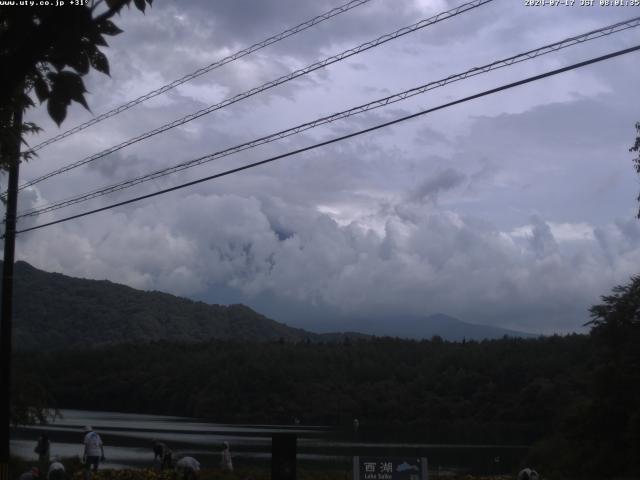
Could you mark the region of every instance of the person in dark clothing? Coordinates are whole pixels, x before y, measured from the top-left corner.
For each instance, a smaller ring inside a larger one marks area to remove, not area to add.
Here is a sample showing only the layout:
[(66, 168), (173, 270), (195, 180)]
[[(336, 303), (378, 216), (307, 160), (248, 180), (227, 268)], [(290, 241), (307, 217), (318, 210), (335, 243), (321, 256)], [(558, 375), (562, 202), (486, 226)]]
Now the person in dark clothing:
[(39, 438), (36, 446), (34, 450), (35, 453), (38, 454), (38, 466), (40, 471), (45, 472), (47, 471), (49, 465), (50, 453), (50, 442), (46, 433), (43, 433)]
[(161, 470), (173, 468), (172, 459), (172, 452), (165, 443), (156, 440), (153, 442), (154, 462), (160, 461), (160, 468)]
[(154, 440), (152, 446), (152, 447), (154, 454), (154, 462), (155, 462), (162, 458), (162, 443), (157, 441), (158, 440)]

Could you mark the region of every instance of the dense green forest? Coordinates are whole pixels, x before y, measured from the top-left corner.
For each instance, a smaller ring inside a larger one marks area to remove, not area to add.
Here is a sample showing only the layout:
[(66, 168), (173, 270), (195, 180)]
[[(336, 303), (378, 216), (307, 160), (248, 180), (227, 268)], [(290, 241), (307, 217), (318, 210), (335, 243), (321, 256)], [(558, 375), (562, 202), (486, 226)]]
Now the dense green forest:
[(28, 372), (42, 382), (61, 407), (197, 416), (225, 422), (289, 422), (295, 417), (311, 423), (346, 424), (357, 416), (364, 425), (417, 428), (435, 441), (530, 443), (548, 431), (572, 398), (585, 393), (584, 369), (573, 366), (589, 363), (588, 338), (578, 335), (564, 338), (556, 337), (533, 340), (509, 339), (497, 341), (450, 343), (437, 340), (418, 342), (389, 339), (332, 344), (246, 343), (214, 343), (187, 345), (161, 343), (139, 347), (121, 346), (98, 350), (20, 355), (15, 359), (19, 375)]
[(437, 337), (420, 342), (388, 338), (352, 339), (328, 343), (306, 341), (236, 342), (216, 340), (197, 344), (160, 342), (142, 345), (122, 345), (80, 350), (22, 352), (15, 357), (15, 376), (26, 393), (29, 386), (44, 390), (56, 407), (194, 416), (221, 422), (291, 422), (295, 416), (306, 422), (348, 426), (355, 416), (361, 421), (363, 435), (387, 438), (399, 435), (426, 442), (526, 444), (534, 446), (530, 455), (535, 464), (570, 476), (611, 476), (622, 473), (640, 473), (640, 325), (640, 276), (618, 288), (592, 309), (591, 334), (522, 339), (508, 338), (487, 341), (447, 342)]
[(622, 318), (615, 307), (598, 318), (590, 335), (452, 343), (437, 338), (422, 342), (385, 338), (327, 343), (300, 342), (242, 343), (214, 341), (201, 344), (158, 343), (136, 347), (123, 345), (83, 351), (25, 352), (15, 357), (15, 375), (23, 382), (44, 388), (57, 407), (183, 415), (201, 417), (220, 422), (291, 422), (296, 416), (306, 423), (321, 423), (348, 427), (355, 416), (360, 419), (363, 434), (370, 438), (419, 440), (423, 442), (532, 444), (531, 461), (549, 471), (565, 473), (567, 477), (609, 475), (613, 472), (640, 472), (636, 453), (640, 444), (640, 391), (638, 379), (638, 321), (613, 321)]
[[(539, 445), (546, 449), (546, 442), (570, 414), (575, 404), (588, 401), (590, 385), (588, 373), (593, 366), (593, 340), (585, 335), (532, 339), (508, 339), (478, 342), (450, 343), (437, 338), (420, 342), (386, 338), (323, 344), (278, 342), (266, 343), (211, 342), (197, 345), (161, 343), (136, 347), (124, 345), (96, 350), (34, 353), (23, 353), (16, 358), (17, 375), (29, 375), (33, 381), (44, 385), (60, 407), (195, 416), (218, 422), (243, 423), (292, 423), (295, 416), (304, 423), (336, 425), (349, 432), (354, 417), (360, 420), (359, 439), (427, 443)], [(535, 465), (544, 468), (546, 458), (534, 458)]]

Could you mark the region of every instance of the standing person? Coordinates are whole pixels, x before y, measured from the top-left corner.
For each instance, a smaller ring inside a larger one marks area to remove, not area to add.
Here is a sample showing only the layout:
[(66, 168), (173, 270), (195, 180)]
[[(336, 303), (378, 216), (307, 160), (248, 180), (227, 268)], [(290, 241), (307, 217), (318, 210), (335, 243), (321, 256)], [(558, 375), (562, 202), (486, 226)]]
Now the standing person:
[(186, 456), (177, 461), (176, 466), (176, 471), (182, 474), (182, 480), (196, 480), (200, 469), (200, 463), (193, 457)]
[(154, 463), (160, 459), (161, 462), (162, 456), (162, 443), (154, 439), (152, 443), (152, 449), (154, 453)]
[(43, 433), (39, 438), (35, 447), (34, 452), (38, 454), (38, 461), (39, 471), (46, 472), (49, 465), (50, 453), (50, 442), (46, 433)]
[(160, 469), (163, 470), (166, 468), (172, 468), (172, 452), (169, 448), (165, 443), (154, 440), (153, 446), (154, 456), (154, 463), (159, 460), (160, 462)]
[(54, 457), (53, 461), (49, 467), (47, 476), (47, 480), (65, 480), (66, 474), (64, 465), (60, 461), (59, 457)]
[(224, 441), (223, 444), (223, 448), (221, 454), (221, 469), (225, 471), (233, 471), (232, 457), (231, 456), (228, 442)]
[(98, 433), (94, 431), (91, 426), (85, 426), (84, 449), (83, 459), (84, 465), (84, 479), (89, 480), (91, 475), (91, 469), (95, 472), (97, 471), (99, 463), (105, 460), (103, 445), (102, 441)]

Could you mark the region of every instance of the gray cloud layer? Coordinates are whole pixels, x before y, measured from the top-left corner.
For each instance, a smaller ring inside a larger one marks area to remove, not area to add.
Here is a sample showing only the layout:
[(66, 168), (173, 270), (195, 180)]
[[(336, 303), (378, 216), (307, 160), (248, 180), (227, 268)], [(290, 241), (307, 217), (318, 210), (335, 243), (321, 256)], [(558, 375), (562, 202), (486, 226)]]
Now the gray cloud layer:
[[(304, 324), (301, 308), (313, 309), (318, 317), (389, 312), (398, 314), (447, 313), (465, 320), (537, 332), (581, 330), (590, 304), (635, 273), (640, 255), (640, 230), (634, 218), (637, 183), (627, 150), (633, 139), (638, 103), (636, 58), (632, 56), (450, 109), (398, 126), (208, 184), (21, 236), (18, 245), (19, 256), (41, 268), (92, 278), (106, 278), (144, 289), (157, 289), (218, 302), (245, 301), (291, 323)], [(535, 9), (498, 1), (474, 12), (413, 35), (154, 138), (23, 193), (21, 210), (211, 152), (397, 91), (633, 15), (636, 10), (596, 8)], [(97, 113), (337, 5), (329, 2), (222, 1), (158, 2), (145, 17), (130, 11), (120, 20), (125, 33), (113, 39), (109, 52), (114, 79), (92, 75), (88, 83), (92, 107)], [(164, 96), (42, 151), (41, 156), (23, 168), (23, 178), (31, 178), (338, 51), (456, 5), (452, 2), (375, 1), (305, 34), (202, 77)], [(631, 32), (438, 90), (403, 103), (145, 185), (135, 193), (151, 191), (296, 148), (552, 68), (631, 44)], [(30, 115), (52, 134), (55, 130), (41, 109)], [(92, 202), (93, 207), (133, 195), (130, 191)], [(75, 108), (66, 127), (90, 116)], [(59, 218), (61, 212), (44, 216), (41, 221)]]

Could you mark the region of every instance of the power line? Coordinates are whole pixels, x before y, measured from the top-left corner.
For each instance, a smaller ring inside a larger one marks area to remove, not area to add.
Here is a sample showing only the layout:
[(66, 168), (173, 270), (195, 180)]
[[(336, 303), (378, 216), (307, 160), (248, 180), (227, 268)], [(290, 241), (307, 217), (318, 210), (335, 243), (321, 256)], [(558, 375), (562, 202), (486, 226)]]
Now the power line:
[(229, 170), (152, 193), (136, 197), (131, 199), (53, 221), (16, 231), (16, 233), (23, 233), (65, 222), (115, 208), (174, 191), (226, 176), (272, 162), (287, 157), (328, 145), (377, 130), (462, 103), (493, 94), (556, 75), (636, 51), (640, 50), (640, 44), (633, 47), (621, 50), (605, 55), (533, 76), (454, 101), (409, 115), (365, 129), (361, 130), (312, 145)]
[(59, 209), (122, 190), (180, 171), (288, 137), (313, 128), (355, 115), (383, 107), (449, 84), (458, 81), (494, 70), (539, 57), (543, 55), (632, 28), (640, 26), (640, 17), (631, 19), (562, 40), (557, 42), (479, 67), (473, 68), (462, 73), (454, 74), (443, 79), (432, 82), (327, 116), (238, 145), (172, 166), (75, 196), (47, 205), (30, 209), (19, 214), (18, 218), (38, 215)]
[(21, 190), (55, 176), (91, 162), (129, 146), (156, 135), (233, 104), (284, 83), (355, 55), (410, 33), (466, 12), (493, 1), (494, 0), (474, 0), (455, 8), (438, 14), (434, 16), (380, 37), (315, 63), (257, 87), (244, 92), (169, 123), (78, 161), (22, 184), (19, 188)]
[(155, 97), (204, 74), (280, 41), (314, 26), (331, 18), (371, 1), (372, 0), (353, 0), (271, 37), (199, 69), (174, 81), (91, 119), (45, 141), (31, 148), (30, 152), (35, 152), (49, 145), (129, 109), (145, 101)]

